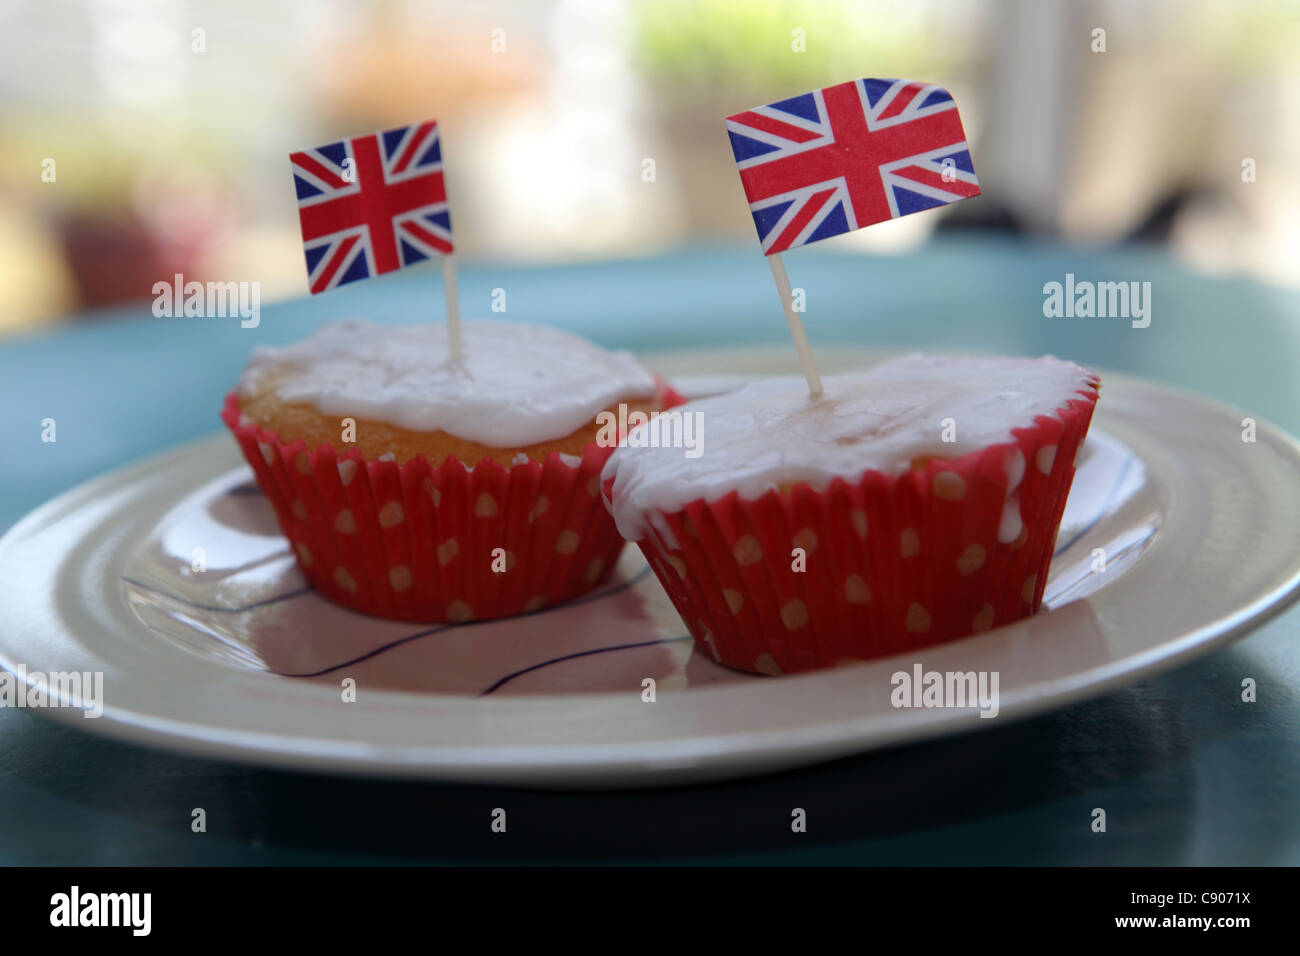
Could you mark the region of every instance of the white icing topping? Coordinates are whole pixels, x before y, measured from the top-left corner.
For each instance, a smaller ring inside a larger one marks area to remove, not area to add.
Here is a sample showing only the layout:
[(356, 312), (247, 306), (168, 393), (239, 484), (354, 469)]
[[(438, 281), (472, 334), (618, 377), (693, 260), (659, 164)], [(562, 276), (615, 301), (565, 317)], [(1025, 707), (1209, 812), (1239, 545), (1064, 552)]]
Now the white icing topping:
[[(775, 378), (754, 383), (731, 393), (690, 403), (678, 410), (701, 414), (703, 452), (693, 459), (674, 447), (636, 447), (633, 440), (616, 450), (604, 468), (603, 479), (613, 478), (611, 509), (622, 536), (635, 542), (644, 536), (646, 520), (676, 512), (693, 500), (716, 501), (734, 490), (750, 501), (781, 485), (806, 481), (818, 489), (836, 477), (857, 481), (868, 469), (899, 475), (918, 457), (952, 458), (1012, 439), (1012, 429), (1031, 426), (1038, 415), (1051, 415), (1091, 384), (1093, 374), (1078, 365), (1053, 358), (954, 358), (913, 354), (885, 362), (867, 371), (826, 377), (824, 395), (812, 398), (802, 377)], [(1025, 461), (1018, 452), (1008, 460), (1009, 499), (1024, 476)], [(1003, 517), (1002, 532), (1019, 534), (1019, 506)]]
[(578, 336), (548, 327), (483, 320), (462, 323), (462, 360), (450, 363), (445, 324), (378, 326), (362, 319), (328, 324), (306, 339), (284, 347), (256, 347), (236, 389), (241, 398), (270, 389), (285, 403), (309, 403), (327, 415), (378, 420), (414, 431), (443, 431), (460, 438), (497, 448), (525, 445), (562, 438), (595, 421), (597, 413), (624, 399), (648, 397), (655, 392), (655, 379), (628, 352), (610, 352)]

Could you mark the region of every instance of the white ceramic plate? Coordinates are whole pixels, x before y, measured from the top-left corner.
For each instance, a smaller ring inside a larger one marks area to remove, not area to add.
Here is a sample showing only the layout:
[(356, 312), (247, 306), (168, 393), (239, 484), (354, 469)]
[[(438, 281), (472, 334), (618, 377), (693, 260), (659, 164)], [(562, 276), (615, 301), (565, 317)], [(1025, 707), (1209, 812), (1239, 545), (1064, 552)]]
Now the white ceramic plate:
[[(422, 627), (365, 617), (330, 605), (305, 586), (231, 438), (220, 434), (96, 479), (42, 506), (0, 539), (0, 664), (10, 670), (104, 672), (104, 713), (96, 720), (64, 707), (44, 711), (83, 730), (186, 752), (290, 767), (544, 786), (640, 786), (754, 774), (919, 739), (988, 727), (1096, 694), (1203, 653), (1286, 606), (1300, 588), (1300, 445), (1264, 424), (1253, 444), (1241, 442), (1242, 414), (1194, 396), (1116, 375), (1103, 375), (1103, 394), (1067, 507), (1042, 612), (1031, 619), (966, 640), (856, 667), (783, 678), (754, 677), (719, 668), (694, 651), (687, 632), (635, 548), (628, 548), (612, 580), (571, 605), (505, 621)], [(974, 709), (899, 709), (891, 705), (891, 675), (919, 663), (924, 670), (998, 672), (1000, 716), (982, 720)], [(655, 366), (691, 392), (714, 390), (757, 371), (789, 371), (790, 357), (782, 351), (660, 357)], [(879, 356), (841, 351), (826, 365), (860, 366)], [(356, 681), (356, 701), (343, 702), (343, 679)], [(656, 680), (656, 701), (643, 701), (643, 679)], [(1095, 548), (1106, 549), (1106, 571), (1093, 571)]]

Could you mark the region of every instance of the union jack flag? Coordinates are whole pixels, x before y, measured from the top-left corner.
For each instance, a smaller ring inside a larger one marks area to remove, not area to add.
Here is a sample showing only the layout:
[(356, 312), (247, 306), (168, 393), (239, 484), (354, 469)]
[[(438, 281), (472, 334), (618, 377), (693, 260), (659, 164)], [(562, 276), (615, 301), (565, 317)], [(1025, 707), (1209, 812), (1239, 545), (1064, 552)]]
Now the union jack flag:
[(933, 84), (893, 79), (858, 79), (729, 116), (725, 124), (764, 253), (769, 255), (893, 218), (980, 194), (969, 148), (955, 102), (947, 91)]
[(444, 180), (437, 121), (429, 121), (335, 142), (291, 154), (310, 290), (314, 294), (454, 251)]

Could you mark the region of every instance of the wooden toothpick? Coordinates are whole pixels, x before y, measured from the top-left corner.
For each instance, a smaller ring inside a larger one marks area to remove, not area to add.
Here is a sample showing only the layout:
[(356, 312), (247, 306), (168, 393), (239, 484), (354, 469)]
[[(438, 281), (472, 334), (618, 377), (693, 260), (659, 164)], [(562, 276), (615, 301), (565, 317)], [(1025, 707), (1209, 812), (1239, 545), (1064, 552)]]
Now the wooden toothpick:
[(823, 394), (823, 387), (800, 316), (794, 309), (793, 294), (787, 273), (779, 252), (766, 256), (783, 305), (790, 331), (799, 355), (801, 365), (811, 394), (815, 397)]
[(461, 331), (455, 267), (452, 253), (442, 257), (442, 264), (446, 305), (446, 316), (449, 350), (451, 361), (458, 361), (462, 356)]

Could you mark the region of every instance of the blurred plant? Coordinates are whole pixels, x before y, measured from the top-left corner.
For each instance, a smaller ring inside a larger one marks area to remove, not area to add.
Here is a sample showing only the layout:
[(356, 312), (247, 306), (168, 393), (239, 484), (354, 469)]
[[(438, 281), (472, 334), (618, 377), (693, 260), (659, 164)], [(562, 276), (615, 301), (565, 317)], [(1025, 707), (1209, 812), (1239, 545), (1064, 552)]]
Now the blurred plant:
[(1178, 44), (1186, 48), (1196, 49), (1218, 60), (1235, 74), (1275, 74), (1280, 70), (1294, 72), (1297, 65), (1297, 52), (1300, 48), (1300, 4), (1292, 0), (1239, 0), (1230, 4), (1202, 4), (1189, 10), (1179, 5), (1166, 10), (1169, 27), (1186, 34), (1187, 42)]
[[(133, 131), (129, 119), (120, 117), (111, 127), (95, 121), (57, 125), (47, 119), (31, 119), (8, 130), (0, 163), (0, 181), (8, 186), (0, 200), (45, 224), (65, 267), (71, 291), (48, 300), (61, 306), (89, 307), (146, 296), (155, 281), (176, 271), (193, 272), (204, 251), (220, 244), (235, 226), (240, 214), (231, 189), (210, 167), (236, 165), (237, 156), (202, 129), (161, 136), (145, 122)], [(53, 182), (41, 179), (45, 159), (53, 160)], [(42, 297), (24, 290), (23, 300), (40, 303)], [(27, 307), (34, 318), (42, 309)]]
[[(929, 2), (856, 4), (842, 2), (798, 3), (791, 0), (637, 0), (634, 52), (635, 59), (651, 83), (677, 90), (689, 89), (690, 102), (721, 103), (739, 109), (751, 104), (731, 101), (738, 95), (765, 101), (861, 76), (925, 76), (961, 57), (954, 45), (958, 30), (934, 31), (934, 6)], [(961, 9), (964, 4), (950, 4), (947, 10)]]
[(345, 131), (403, 124), (415, 117), (435, 114), (444, 127), (459, 120), (475, 118), (484, 109), (535, 92), (537, 76), (545, 70), (544, 51), (522, 30), (509, 32), (509, 55), (493, 55), (490, 46), (494, 22), (485, 12), (477, 13), (467, 6), (454, 17), (436, 14), (436, 8), (417, 14), (410, 4), (379, 3), (365, 10), (352, 30), (342, 31), (323, 46), (321, 56), (333, 66), (320, 80), (319, 105), (330, 123)]

